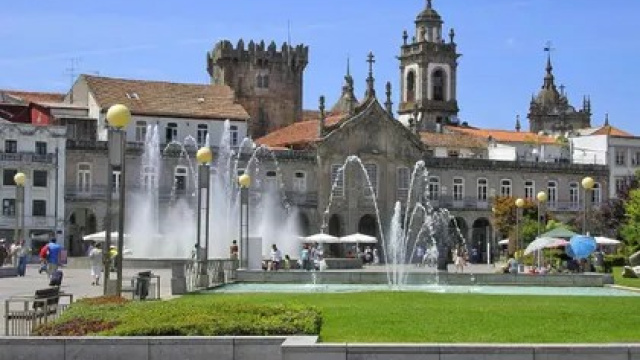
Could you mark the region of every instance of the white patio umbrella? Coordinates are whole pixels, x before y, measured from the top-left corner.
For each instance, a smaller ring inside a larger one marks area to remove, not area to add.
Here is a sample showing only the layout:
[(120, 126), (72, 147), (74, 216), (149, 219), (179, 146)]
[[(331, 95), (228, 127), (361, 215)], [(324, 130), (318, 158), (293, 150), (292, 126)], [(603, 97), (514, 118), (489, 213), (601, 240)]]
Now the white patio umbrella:
[[(83, 237), (84, 242), (85, 241), (104, 242), (106, 237), (106, 231), (96, 233), (87, 235)], [(118, 232), (111, 232), (111, 239), (114, 243), (117, 242), (118, 236)], [(129, 239), (129, 235), (128, 234), (124, 234), (124, 239)]]
[(328, 234), (320, 233), (318, 234), (317, 234), (305, 237), (299, 237), (299, 238), (302, 242), (309, 243), (336, 243), (340, 242), (339, 238)]
[(548, 247), (557, 245), (561, 239), (557, 238), (547, 237), (540, 237), (531, 242), (524, 251), (524, 255), (527, 255), (531, 253)]
[(502, 245), (508, 245), (509, 243), (509, 239), (504, 239), (497, 242), (499, 243), (497, 244)]
[(359, 233), (355, 233), (347, 236), (341, 237), (339, 239), (341, 243), (376, 243), (379, 241), (376, 237), (363, 234)]
[(599, 245), (617, 245), (621, 244), (621, 241), (605, 237), (595, 237), (596, 243)]

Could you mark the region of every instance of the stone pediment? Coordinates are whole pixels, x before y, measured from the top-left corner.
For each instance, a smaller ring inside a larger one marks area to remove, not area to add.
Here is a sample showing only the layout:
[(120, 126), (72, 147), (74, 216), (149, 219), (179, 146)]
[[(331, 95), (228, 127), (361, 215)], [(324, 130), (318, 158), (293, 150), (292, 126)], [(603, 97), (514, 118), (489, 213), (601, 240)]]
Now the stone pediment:
[(424, 151), (424, 147), (419, 137), (391, 116), (378, 102), (375, 98), (370, 98), (359, 106), (355, 114), (344, 119), (333, 126), (327, 129), (328, 133), (318, 144), (319, 153), (337, 153), (351, 155), (371, 154), (376, 155), (386, 155), (390, 157), (400, 157), (413, 158), (420, 157)]

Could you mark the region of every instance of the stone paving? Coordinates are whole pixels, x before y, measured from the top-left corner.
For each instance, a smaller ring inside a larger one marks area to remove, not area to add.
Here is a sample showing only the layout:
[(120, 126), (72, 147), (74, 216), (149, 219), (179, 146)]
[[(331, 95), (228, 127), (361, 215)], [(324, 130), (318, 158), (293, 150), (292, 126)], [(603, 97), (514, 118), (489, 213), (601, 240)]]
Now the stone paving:
[[(35, 290), (47, 288), (49, 281), (46, 273), (38, 274), (39, 265), (29, 265), (27, 269), (25, 277), (20, 277), (0, 278), (0, 320), (0, 336), (4, 334), (4, 322), (5, 300), (13, 296), (25, 295), (34, 296)], [(73, 294), (74, 299), (99, 296), (103, 294), (103, 287), (90, 285), (92, 280), (89, 269), (82, 269), (62, 268), (64, 276), (61, 288), (64, 292)], [(160, 276), (161, 283), (160, 290), (162, 299), (167, 299), (171, 297), (171, 290), (170, 286), (171, 278), (171, 269), (158, 269), (151, 272)], [(130, 279), (138, 272), (144, 270), (138, 269), (124, 269), (123, 276), (125, 280)], [(115, 273), (111, 273), (111, 279), (115, 278)]]

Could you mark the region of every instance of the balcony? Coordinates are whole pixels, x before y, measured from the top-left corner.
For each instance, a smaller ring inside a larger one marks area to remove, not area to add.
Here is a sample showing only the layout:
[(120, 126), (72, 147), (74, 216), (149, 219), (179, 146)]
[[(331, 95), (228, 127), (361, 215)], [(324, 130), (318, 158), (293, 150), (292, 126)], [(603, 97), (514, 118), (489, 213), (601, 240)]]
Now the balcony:
[[(75, 185), (71, 185), (65, 187), (65, 199), (73, 201), (82, 201), (103, 200), (107, 199), (107, 185), (95, 185), (88, 188), (81, 188)], [(180, 190), (167, 187), (167, 188), (158, 188), (158, 197), (161, 202), (166, 202), (182, 198), (190, 198), (192, 193), (185, 190)], [(126, 192), (142, 192), (141, 187), (137, 186), (127, 186)], [(117, 200), (119, 193), (114, 189), (112, 192), (112, 198)]]
[[(32, 229), (34, 228), (45, 229), (49, 228), (52, 229), (55, 227), (55, 216), (24, 216), (24, 227)], [(4, 215), (0, 215), (0, 227), (7, 228), (15, 228), (16, 224), (16, 219), (15, 215), (9, 216)]]
[(288, 191), (284, 194), (286, 194), (287, 198), (291, 204), (296, 206), (313, 207), (318, 205), (318, 192), (304, 192), (292, 191)]
[(6, 162), (29, 163), (53, 164), (55, 160), (55, 154), (40, 154), (24, 152), (20, 152), (16, 153), (0, 153), (0, 162)]

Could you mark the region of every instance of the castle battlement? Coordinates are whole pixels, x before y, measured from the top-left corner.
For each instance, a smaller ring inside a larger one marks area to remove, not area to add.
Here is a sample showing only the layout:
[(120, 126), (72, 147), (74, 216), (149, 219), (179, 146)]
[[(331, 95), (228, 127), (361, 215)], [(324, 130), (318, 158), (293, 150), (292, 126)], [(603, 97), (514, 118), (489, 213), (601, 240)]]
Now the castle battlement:
[(294, 46), (292, 46), (284, 42), (279, 49), (274, 40), (267, 46), (263, 40), (256, 44), (252, 39), (245, 48), (244, 40), (240, 39), (235, 47), (230, 41), (226, 40), (219, 41), (211, 51), (207, 55), (208, 70), (211, 72), (213, 65), (223, 61), (235, 61), (261, 65), (276, 65), (285, 66), (294, 70), (303, 70), (308, 63), (309, 47), (302, 44)]

